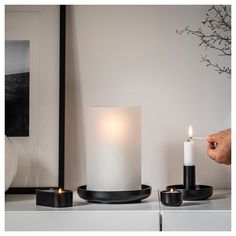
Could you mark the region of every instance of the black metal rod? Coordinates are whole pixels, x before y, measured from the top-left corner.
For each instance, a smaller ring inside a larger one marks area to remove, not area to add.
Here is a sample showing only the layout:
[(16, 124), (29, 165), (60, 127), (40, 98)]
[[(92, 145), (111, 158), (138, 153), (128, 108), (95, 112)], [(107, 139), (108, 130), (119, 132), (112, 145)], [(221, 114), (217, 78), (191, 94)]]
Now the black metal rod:
[(183, 171), (183, 176), (184, 188), (187, 189), (195, 189), (196, 181), (196, 179), (195, 166), (184, 166)]
[(59, 74), (60, 78), (59, 89), (59, 178), (58, 183), (59, 187), (64, 188), (64, 165), (65, 159), (64, 161), (65, 151), (65, 99), (65, 62), (66, 52), (65, 47), (66, 49), (66, 6), (61, 4), (60, 9), (60, 48), (59, 69)]

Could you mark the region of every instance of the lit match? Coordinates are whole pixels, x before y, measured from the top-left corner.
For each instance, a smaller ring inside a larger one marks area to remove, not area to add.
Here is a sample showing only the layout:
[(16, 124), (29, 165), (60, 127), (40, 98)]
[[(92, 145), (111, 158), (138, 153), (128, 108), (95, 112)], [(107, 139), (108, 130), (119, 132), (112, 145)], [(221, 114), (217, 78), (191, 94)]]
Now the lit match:
[(192, 137), (193, 139), (200, 140), (206, 140), (206, 137)]

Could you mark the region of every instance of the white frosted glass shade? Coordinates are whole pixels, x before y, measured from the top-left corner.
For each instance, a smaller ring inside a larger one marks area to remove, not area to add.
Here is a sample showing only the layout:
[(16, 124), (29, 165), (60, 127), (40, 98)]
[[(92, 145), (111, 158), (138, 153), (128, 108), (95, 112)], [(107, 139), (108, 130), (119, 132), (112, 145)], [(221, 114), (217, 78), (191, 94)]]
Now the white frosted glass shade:
[(86, 120), (86, 141), (87, 175), (87, 189), (99, 191), (114, 191), (135, 190), (141, 188), (141, 111), (140, 107), (90, 107), (88, 110)]

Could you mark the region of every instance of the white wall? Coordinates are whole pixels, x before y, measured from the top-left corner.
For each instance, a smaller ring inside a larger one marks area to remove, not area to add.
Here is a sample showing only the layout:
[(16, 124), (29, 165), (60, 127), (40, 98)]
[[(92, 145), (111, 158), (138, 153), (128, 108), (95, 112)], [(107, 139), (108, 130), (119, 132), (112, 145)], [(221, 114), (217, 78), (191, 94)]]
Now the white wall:
[(29, 72), (29, 41), (25, 41), (21, 40), (19, 41), (9, 40), (5, 42), (5, 73), (6, 75), (11, 74), (27, 72)]
[[(66, 118), (66, 188), (73, 188), (86, 183), (86, 174), (84, 144), (83, 116), (87, 106), (142, 106), (142, 181), (153, 186), (154, 189), (163, 188), (168, 184), (182, 183), (183, 143), (188, 133), (188, 125), (192, 124), (195, 135), (200, 136), (212, 133), (231, 126), (230, 120), (231, 94), (231, 80), (218, 75), (213, 69), (208, 68), (200, 63), (200, 58), (204, 51), (198, 46), (198, 41), (192, 37), (176, 35), (176, 29), (180, 29), (187, 25), (198, 27), (209, 6), (69, 6), (67, 17), (67, 51)], [(230, 187), (230, 167), (218, 164), (207, 157), (205, 141), (197, 141), (196, 145), (197, 149), (197, 181), (202, 184), (210, 184), (218, 188)]]
[(11, 187), (54, 186), (58, 185), (58, 167), (58, 151), (59, 107), (58, 103), (59, 93), (59, 72), (58, 68), (59, 64), (59, 6), (55, 5), (8, 5), (5, 9), (5, 40), (26, 41), (30, 42), (30, 64), (30, 93), (30, 133), (29, 137), (10, 137), (19, 160), (17, 173)]

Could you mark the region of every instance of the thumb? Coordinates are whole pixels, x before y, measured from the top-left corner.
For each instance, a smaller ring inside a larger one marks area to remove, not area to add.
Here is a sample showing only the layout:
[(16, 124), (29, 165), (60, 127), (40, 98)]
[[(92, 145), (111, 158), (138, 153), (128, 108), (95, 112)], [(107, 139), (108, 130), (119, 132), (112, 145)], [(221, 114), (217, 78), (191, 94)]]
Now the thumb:
[(213, 149), (208, 149), (208, 155), (211, 159), (215, 160), (216, 158), (216, 151)]

